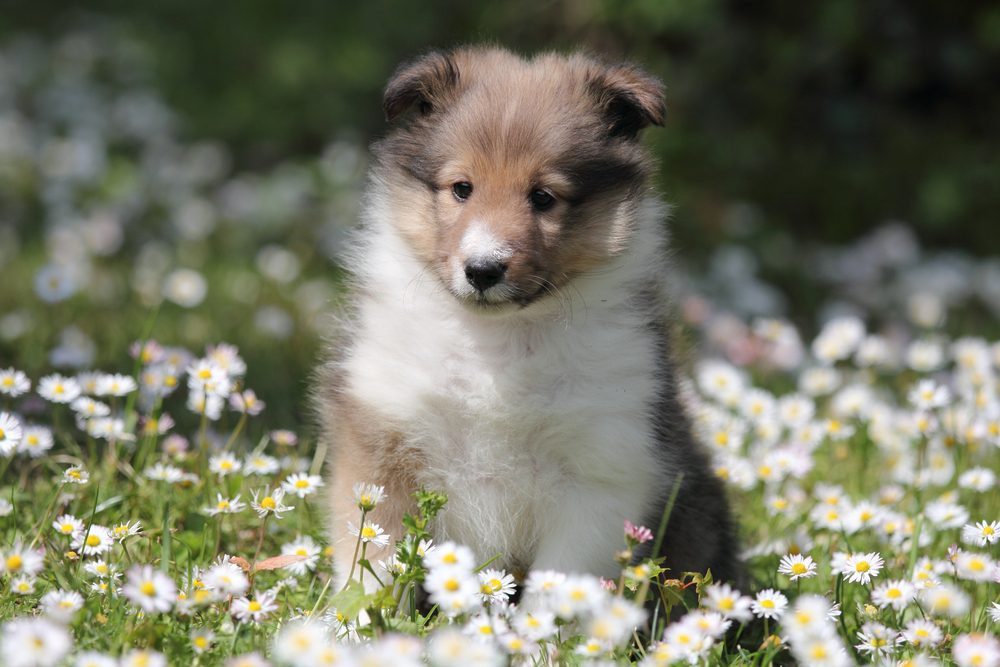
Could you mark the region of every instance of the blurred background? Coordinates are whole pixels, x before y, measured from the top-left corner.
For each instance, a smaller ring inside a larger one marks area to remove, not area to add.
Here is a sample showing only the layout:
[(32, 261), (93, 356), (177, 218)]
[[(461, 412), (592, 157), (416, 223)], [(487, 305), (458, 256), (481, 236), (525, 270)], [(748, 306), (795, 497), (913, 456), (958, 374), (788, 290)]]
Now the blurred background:
[(1000, 226), (995, 215), (1000, 206), (1000, 4), (974, 1), (869, 0), (790, 3), (773, 0), (517, 0), (501, 3), (386, 0), (352, 3), (320, 0), (212, 2), (92, 0), (85, 2), (6, 2), (0, 22), (0, 367), (17, 366), (36, 376), (45, 370), (93, 367), (129, 371), (124, 349), (150, 326), (156, 339), (201, 351), (205, 343), (224, 341), (238, 345), (249, 363), (248, 383), (290, 427), (303, 422), (309, 376), (341, 294), (337, 256), (356, 217), (368, 143), (385, 130), (380, 104), (381, 87), (398, 63), (432, 48), (490, 41), (526, 52), (586, 48), (609, 58), (636, 60), (667, 84), (668, 122), (644, 137), (660, 161), (657, 185), (675, 207), (672, 223), (678, 269), (675, 280), (685, 324), (728, 355), (745, 354), (762, 318), (786, 318), (809, 336), (828, 315), (851, 312), (890, 332), (901, 323), (996, 335), (1000, 304)]

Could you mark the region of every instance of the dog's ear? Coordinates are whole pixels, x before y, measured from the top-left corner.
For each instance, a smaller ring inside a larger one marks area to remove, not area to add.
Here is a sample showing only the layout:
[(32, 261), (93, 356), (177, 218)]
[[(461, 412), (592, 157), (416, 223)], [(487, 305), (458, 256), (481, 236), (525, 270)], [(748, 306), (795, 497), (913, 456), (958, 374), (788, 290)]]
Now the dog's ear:
[(433, 51), (401, 66), (392, 76), (385, 89), (383, 99), (383, 107), (387, 121), (392, 121), (416, 104), (421, 114), (431, 113), (448, 98), (449, 93), (457, 86), (459, 79), (459, 70), (453, 57), (449, 54)]
[(663, 124), (666, 111), (664, 99), (664, 86), (657, 78), (632, 65), (617, 65), (604, 68), (591, 78), (590, 88), (608, 124), (608, 129), (611, 136), (634, 139), (640, 130), (651, 124), (659, 126)]

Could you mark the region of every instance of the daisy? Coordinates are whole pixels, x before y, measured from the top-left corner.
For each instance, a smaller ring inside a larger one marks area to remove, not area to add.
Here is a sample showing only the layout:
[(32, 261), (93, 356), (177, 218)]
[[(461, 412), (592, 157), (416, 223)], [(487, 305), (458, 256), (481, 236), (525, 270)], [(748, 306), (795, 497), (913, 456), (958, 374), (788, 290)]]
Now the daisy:
[(872, 593), (872, 601), (880, 610), (890, 606), (896, 611), (901, 611), (909, 605), (916, 597), (916, 589), (911, 582), (903, 580), (890, 580), (875, 587)]
[(329, 644), (327, 633), (321, 624), (309, 620), (297, 619), (283, 625), (275, 637), (272, 646), (273, 657), (281, 663), (294, 665), (299, 667), (321, 663), (313, 656)]
[(11, 579), (10, 586), (11, 592), (18, 595), (29, 595), (35, 592), (34, 578), (26, 576), (17, 576)]
[[(524, 585), (526, 592), (532, 595), (547, 595), (558, 591), (566, 579), (566, 575), (560, 572), (548, 570), (537, 570), (529, 573)], [(472, 563), (473, 557), (470, 550), (468, 556), (470, 562), (469, 567), (475, 567)], [(426, 558), (424, 560), (426, 566), (431, 567)], [(453, 543), (444, 543), (449, 544), (453, 545)]]
[(137, 386), (135, 381), (132, 377), (120, 374), (103, 374), (98, 377), (95, 394), (99, 396), (109, 396), (122, 397), (136, 390)]
[(109, 655), (93, 651), (85, 651), (76, 655), (73, 662), (74, 667), (119, 667), (118, 660)]
[(985, 546), (996, 543), (1000, 538), (1000, 521), (993, 521), (991, 522), (981, 521), (973, 525), (965, 525), (962, 530), (962, 541), (966, 543), (981, 546)]
[(111, 549), (113, 545), (113, 537), (109, 528), (95, 524), (90, 526), (90, 528), (85, 535), (82, 530), (72, 543), (72, 548), (79, 553), (86, 555), (97, 555), (105, 553)]
[(316, 475), (309, 475), (306, 473), (296, 473), (288, 477), (281, 485), (286, 492), (296, 495), (301, 498), (314, 493), (319, 487), (323, 486), (323, 482), (320, 476)]
[(5, 572), (14, 575), (34, 576), (43, 569), (43, 555), (39, 552), (22, 546), (21, 542), (16, 542), (10, 550), (0, 552), (0, 573)]
[(143, 475), (149, 479), (155, 481), (162, 481), (170, 483), (176, 483), (182, 480), (184, 476), (184, 471), (178, 467), (158, 462), (145, 470)]
[(98, 559), (86, 563), (84, 566), (84, 571), (93, 576), (99, 578), (116, 578), (120, 575), (115, 571), (114, 566), (110, 565), (103, 559)]
[(214, 396), (218, 398), (228, 396), (231, 386), (229, 376), (221, 366), (207, 359), (199, 359), (187, 368), (189, 389), (195, 392)]
[(226, 498), (220, 493), (216, 493), (217, 497), (214, 506), (209, 507), (205, 507), (202, 511), (210, 516), (215, 516), (219, 514), (234, 514), (240, 512), (246, 508), (246, 503), (240, 500), (241, 495), (239, 494), (232, 498)]
[(53, 619), (63, 623), (69, 623), (73, 617), (84, 605), (84, 599), (80, 594), (74, 591), (62, 590), (51, 590), (42, 597), (39, 604), (44, 614)]
[(172, 608), (177, 597), (177, 586), (170, 577), (148, 565), (142, 566), (132, 566), (127, 575), (127, 580), (122, 592), (128, 599), (148, 614), (167, 612)]
[(265, 475), (269, 475), (279, 471), (280, 465), (277, 459), (271, 456), (261, 453), (249, 455), (245, 460), (243, 467), (245, 474)]
[(474, 640), (451, 628), (447, 628), (436, 632), (428, 640), (427, 653), (430, 663), (436, 667), (467, 667), (480, 666), (485, 667), (506, 664), (498, 649), (494, 644)]
[(614, 646), (622, 643), (632, 635), (638, 626), (642, 624), (646, 617), (646, 611), (629, 601), (620, 598), (614, 598), (609, 603), (598, 610), (586, 625), (586, 634), (592, 638)]
[(17, 450), (20, 453), (25, 454), (32, 458), (37, 458), (42, 456), (53, 447), (54, 442), (52, 431), (46, 427), (38, 426), (26, 426), (23, 430), (23, 436)]
[(987, 468), (979, 467), (975, 467), (965, 471), (959, 476), (958, 481), (960, 488), (983, 492), (991, 490), (996, 485), (996, 477), (995, 473)]
[(209, 470), (217, 475), (221, 478), (238, 472), (242, 467), (242, 463), (232, 454), (228, 452), (224, 452), (218, 455), (210, 457), (209, 462)]
[(778, 570), (778, 573), (788, 575), (792, 581), (802, 578), (809, 578), (815, 576), (817, 572), (817, 565), (810, 556), (803, 556), (800, 554), (787, 554), (781, 558)]
[(486, 569), (478, 573), (480, 584), (480, 591), (484, 603), (500, 604), (507, 602), (515, 590), (514, 576), (501, 570), (493, 569)]
[(940, 644), (943, 639), (943, 632), (936, 624), (929, 620), (921, 619), (910, 620), (901, 633), (901, 638), (906, 642), (918, 648), (932, 648)]
[(366, 520), (360, 530), (349, 521), (348, 528), (350, 534), (361, 538), (362, 543), (371, 543), (378, 547), (383, 547), (389, 544), (390, 539), (390, 535), (385, 533), (383, 529), (377, 524)]
[(206, 350), (206, 359), (212, 362), (231, 377), (240, 377), (245, 374), (247, 367), (245, 362), (241, 357), (236, 346), (226, 343), (220, 343), (215, 345), (209, 345)]
[(449, 616), (453, 616), (472, 611), (478, 608), (480, 603), (480, 586), (474, 575), (455, 568), (441, 568), (429, 572), (423, 585), (429, 594), (431, 602), (439, 606), (442, 612)]
[(297, 445), (298, 441), (297, 435), (293, 432), (288, 430), (272, 430), (269, 435), (270, 440), (278, 446), (283, 447), (293, 446)]
[(956, 576), (961, 579), (980, 582), (988, 582), (993, 581), (995, 577), (996, 567), (995, 561), (987, 555), (979, 553), (962, 551), (958, 554), (954, 560)]
[(934, 380), (928, 379), (922, 379), (911, 389), (908, 395), (909, 402), (917, 409), (921, 411), (931, 410), (941, 408), (947, 405), (951, 401), (951, 396), (947, 387), (937, 384)]
[(232, 562), (225, 561), (211, 566), (203, 576), (204, 588), (218, 592), (221, 596), (242, 596), (249, 587), (249, 580), (241, 568)]
[(314, 570), (316, 566), (321, 552), (321, 548), (309, 535), (297, 537), (294, 541), (282, 545), (281, 550), (281, 555), (292, 555), (304, 557), (304, 559), (287, 566), (287, 569), (296, 575), (302, 575), (309, 571)]
[(56, 374), (53, 374), (40, 379), (37, 390), (38, 394), (47, 400), (54, 403), (65, 404), (71, 403), (75, 399), (81, 395), (81, 388), (75, 379)]
[(367, 483), (356, 483), (353, 488), (354, 497), (358, 507), (363, 511), (372, 511), (385, 496), (385, 490), (383, 486)]
[(56, 518), (52, 525), (57, 533), (75, 538), (84, 531), (84, 523), (79, 519), (69, 514), (65, 514)]
[(215, 637), (215, 633), (211, 630), (206, 628), (197, 628), (191, 630), (189, 635), (191, 648), (195, 653), (199, 655), (204, 653), (212, 648), (212, 643)]
[(568, 620), (577, 616), (597, 610), (608, 597), (608, 593), (597, 578), (584, 575), (570, 575), (555, 589), (553, 602), (550, 608), (561, 618)]
[(801, 394), (789, 394), (778, 400), (778, 416), (785, 425), (792, 427), (802, 426), (811, 420), (815, 412), (815, 404), (811, 399)]
[(118, 667), (168, 667), (167, 658), (163, 654), (151, 649), (132, 649), (122, 657)]
[(248, 622), (258, 623), (266, 619), (268, 615), (278, 609), (275, 599), (276, 595), (270, 591), (266, 591), (252, 598), (242, 597), (233, 601), (230, 611), (235, 618), (241, 622), (250, 621)]
[(952, 649), (952, 655), (958, 667), (995, 667), (1000, 664), (1000, 639), (983, 634), (962, 634), (955, 639)]
[(208, 394), (202, 391), (196, 390), (191, 390), (188, 396), (186, 405), (191, 412), (201, 415), (212, 421), (217, 421), (221, 416), (223, 404), (223, 398), (214, 394)]
[(768, 619), (780, 619), (786, 608), (788, 603), (787, 598), (781, 593), (772, 589), (767, 589), (758, 592), (754, 600), (751, 605), (751, 610), (755, 616)]
[(880, 623), (865, 623), (857, 634), (860, 641), (855, 647), (862, 653), (874, 656), (887, 656), (893, 653), (897, 643), (896, 633)]
[(253, 390), (246, 389), (241, 392), (234, 392), (230, 394), (229, 399), (230, 408), (235, 411), (240, 413), (244, 413), (249, 416), (255, 416), (261, 413), (266, 406), (266, 404), (258, 398)]
[(23, 431), (20, 423), (18, 419), (12, 415), (6, 412), (0, 412), (0, 455), (5, 456), (10, 456), (17, 448), (23, 436)]
[(112, 536), (119, 542), (124, 542), (124, 540), (140, 533), (142, 529), (141, 521), (137, 520), (133, 522), (126, 522), (115, 525), (112, 529)]
[(294, 506), (287, 506), (283, 504), (283, 499), (286, 492), (280, 486), (272, 492), (268, 489), (252, 491), (251, 507), (262, 519), (271, 513), (276, 519), (280, 519), (282, 513), (294, 509)]
[(54, 667), (62, 662), (72, 649), (73, 641), (71, 635), (64, 625), (43, 617), (20, 617), (3, 624), (0, 639), (0, 654), (4, 659), (8, 667)]
[(550, 611), (542, 609), (531, 611), (519, 610), (512, 620), (512, 625), (519, 635), (533, 641), (543, 641), (548, 639), (556, 633), (555, 615)]
[(1000, 602), (992, 602), (987, 610), (993, 623), (1000, 623)]
[(0, 370), (0, 394), (4, 394), (13, 397), (17, 397), (26, 393), (31, 389), (31, 382), (22, 371), (11, 368)]
[(749, 621), (752, 615), (750, 609), (752, 600), (727, 584), (714, 584), (704, 589), (704, 594), (707, 599), (702, 599), (703, 605), (709, 609), (716, 610), (726, 617), (741, 622)]
[(110, 407), (106, 404), (85, 396), (81, 396), (73, 401), (70, 405), (71, 409), (79, 416), (85, 418), (104, 417), (110, 415)]
[(942, 583), (932, 588), (922, 590), (920, 594), (920, 600), (924, 609), (935, 616), (943, 616), (953, 618), (959, 618), (968, 613), (971, 603), (969, 596), (962, 590), (956, 586), (946, 583)]
[(864, 554), (852, 554), (846, 560), (840, 573), (844, 575), (849, 582), (860, 583), (867, 585), (872, 579), (878, 575), (884, 564), (883, 558), (876, 552)]

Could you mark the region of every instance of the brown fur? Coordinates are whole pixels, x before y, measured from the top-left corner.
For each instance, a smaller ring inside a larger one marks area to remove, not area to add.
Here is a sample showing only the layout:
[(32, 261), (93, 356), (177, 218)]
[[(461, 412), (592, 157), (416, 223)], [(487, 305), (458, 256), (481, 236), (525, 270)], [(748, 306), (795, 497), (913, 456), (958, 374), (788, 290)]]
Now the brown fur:
[[(543, 55), (529, 61), (498, 49), (466, 49), (450, 54), (432, 53), (399, 70), (386, 88), (385, 112), (393, 120), (415, 106), (415, 116), (374, 148), (380, 166), (396, 191), (401, 206), (394, 217), (401, 232), (446, 286), (456, 263), (465, 263), (458, 244), (472, 221), (477, 221), (514, 250), (505, 278), (516, 291), (514, 301), (522, 306), (621, 253), (629, 237), (631, 215), (615, 215), (616, 209), (635, 200), (649, 170), (649, 160), (635, 139), (639, 128), (663, 121), (662, 87), (659, 82), (631, 66), (608, 66), (583, 56)], [(534, 211), (527, 196), (537, 188), (555, 195), (555, 204), (549, 211)], [(457, 182), (471, 182), (474, 191), (467, 201), (459, 201), (450, 189)]]

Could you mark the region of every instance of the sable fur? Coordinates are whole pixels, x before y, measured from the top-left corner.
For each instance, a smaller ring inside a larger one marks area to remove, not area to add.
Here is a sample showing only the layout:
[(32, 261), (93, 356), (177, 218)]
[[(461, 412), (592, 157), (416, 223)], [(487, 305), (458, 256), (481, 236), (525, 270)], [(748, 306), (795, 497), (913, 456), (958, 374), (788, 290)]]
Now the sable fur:
[[(652, 162), (636, 138), (640, 129), (664, 120), (662, 84), (632, 65), (608, 65), (582, 55), (543, 54), (527, 60), (500, 49), (463, 49), (450, 53), (431, 53), (399, 69), (386, 87), (383, 110), (396, 127), (376, 145), (362, 224), (347, 265), (353, 276), (353, 303), (317, 381), (316, 406), (330, 448), (331, 531), (341, 580), (347, 576), (355, 538), (347, 534), (346, 521), (358, 521), (351, 488), (356, 481), (384, 484), (389, 497), (371, 516), (395, 537), (414, 490), (421, 485), (448, 493), (450, 501), (434, 528), (437, 537), (467, 543), (483, 561), (501, 553), (499, 565), (518, 572), (546, 568), (614, 576), (624, 518), (655, 528), (679, 472), (683, 477), (662, 551), (674, 573), (711, 569), (717, 579), (737, 579), (740, 569), (724, 491), (694, 439), (678, 397), (667, 334), (665, 211), (646, 184)], [(503, 283), (478, 293), (463, 276), (464, 263), (478, 253), (506, 264)], [(540, 188), (556, 197), (551, 210), (533, 208), (528, 195)], [(472, 184), (472, 195), (461, 201), (452, 190), (456, 181)], [(372, 560), (388, 556), (387, 550), (367, 552)]]

